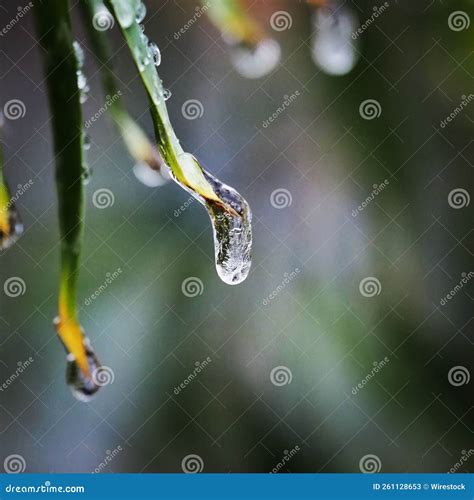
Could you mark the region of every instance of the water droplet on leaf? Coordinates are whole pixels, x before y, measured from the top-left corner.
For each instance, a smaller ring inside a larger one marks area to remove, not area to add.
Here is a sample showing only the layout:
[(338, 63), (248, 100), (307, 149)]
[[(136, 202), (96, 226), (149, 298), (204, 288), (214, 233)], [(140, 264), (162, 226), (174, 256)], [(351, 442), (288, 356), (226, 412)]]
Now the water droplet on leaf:
[(168, 89), (164, 89), (163, 92), (163, 98), (166, 102), (172, 95), (172, 92)]
[(140, 23), (145, 19), (147, 11), (145, 4), (141, 1), (139, 1), (135, 11), (135, 19), (137, 23)]
[(264, 39), (251, 48), (242, 43), (235, 44), (231, 48), (231, 59), (235, 68), (239, 74), (247, 78), (259, 78), (271, 72), (277, 64), (280, 58), (281, 52), (280, 45), (274, 39)]
[(67, 355), (66, 382), (75, 398), (80, 401), (87, 402), (91, 400), (95, 393), (99, 390), (100, 386), (95, 383), (93, 374), (96, 373), (101, 366), (92, 348), (88, 339), (84, 337), (84, 344), (88, 366), (89, 366), (89, 376), (86, 376), (79, 367), (72, 353)]
[(157, 68), (161, 63), (161, 53), (159, 48), (156, 43), (151, 42), (148, 46), (154, 63)]

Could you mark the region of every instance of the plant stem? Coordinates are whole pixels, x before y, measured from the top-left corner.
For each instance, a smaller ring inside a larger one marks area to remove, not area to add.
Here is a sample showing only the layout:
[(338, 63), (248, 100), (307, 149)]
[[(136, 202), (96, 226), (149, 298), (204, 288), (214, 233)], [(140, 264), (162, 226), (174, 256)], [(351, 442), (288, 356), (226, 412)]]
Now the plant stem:
[(74, 48), (69, 15), (69, 3), (65, 0), (50, 0), (36, 3), (35, 12), (40, 41), (45, 51), (45, 64), (46, 78), (52, 121), (56, 167), (56, 180), (59, 210), (59, 221), (61, 240), (61, 271), (60, 276), (58, 333), (66, 348), (75, 358), (82, 371), (88, 375), (89, 371), (83, 342), (84, 337), (77, 318), (77, 288), (84, 219), (84, 200), (82, 176), (83, 172), (83, 129), (80, 96), (77, 79), (78, 63)]
[(108, 14), (102, 0), (81, 0), (80, 7), (83, 21), (97, 61), (100, 66), (103, 86), (107, 95), (113, 97), (111, 105), (108, 109), (114, 121), (131, 156), (138, 162), (145, 162), (152, 170), (160, 171), (163, 161), (148, 139), (144, 131), (129, 114), (124, 107), (119, 89), (111, 67), (111, 56), (105, 31), (98, 30), (94, 20), (99, 16)]

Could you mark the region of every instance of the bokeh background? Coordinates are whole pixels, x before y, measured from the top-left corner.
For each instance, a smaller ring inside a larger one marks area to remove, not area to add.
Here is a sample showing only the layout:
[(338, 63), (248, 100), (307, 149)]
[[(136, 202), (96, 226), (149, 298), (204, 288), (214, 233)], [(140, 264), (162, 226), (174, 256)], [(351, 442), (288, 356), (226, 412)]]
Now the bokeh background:
[[(384, 472), (472, 471), (473, 425), (472, 396), (472, 283), (465, 284), (445, 306), (440, 302), (472, 269), (472, 183), (474, 103), (467, 106), (445, 127), (439, 125), (473, 89), (473, 3), (469, 1), (395, 1), (360, 37), (360, 60), (352, 72), (342, 77), (327, 76), (312, 60), (310, 10), (302, 2), (271, 0), (247, 1), (248, 9), (282, 46), (281, 64), (268, 76), (255, 80), (243, 78), (233, 68), (226, 43), (205, 15), (177, 40), (173, 35), (193, 17), (198, 3), (190, 0), (147, 2), (146, 34), (160, 46), (163, 60), (158, 72), (173, 95), (168, 102), (172, 122), (183, 145), (223, 181), (239, 189), (253, 208), (254, 232), (253, 266), (247, 281), (233, 288), (221, 282), (214, 269), (211, 227), (206, 213), (196, 202), (179, 211), (190, 196), (173, 183), (157, 188), (144, 187), (132, 174), (133, 163), (106, 115), (87, 130), (92, 143), (88, 155), (93, 174), (87, 189), (87, 218), (80, 285), (81, 321), (103, 364), (113, 369), (114, 380), (88, 404), (75, 401), (65, 383), (65, 355), (51, 323), (56, 314), (59, 251), (51, 134), (41, 57), (31, 12), (1, 39), (1, 103), (18, 98), (27, 106), (24, 118), (5, 121), (2, 140), (10, 186), (35, 182), (17, 203), (26, 228), (22, 239), (0, 256), (0, 383), (9, 378), (30, 356), (34, 361), (0, 393), (0, 461), (13, 454), (22, 455), (30, 472), (181, 472), (183, 458), (196, 454), (204, 472), (327, 472), (358, 472), (366, 459)], [(109, 34), (114, 48), (113, 62), (128, 109), (152, 136), (152, 127), (144, 91), (116, 26)], [(74, 5), (74, 31), (86, 54), (85, 70), (92, 90), (83, 111), (86, 120), (105, 103), (97, 67)], [(344, 2), (364, 22), (382, 1)], [(100, 210), (92, 204), (93, 193), (104, 187), (114, 193), (114, 206)], [(24, 294), (12, 299), (3, 293), (4, 282), (18, 276), (26, 283)], [(279, 9), (291, 15), (291, 27), (274, 32), (268, 20)], [(381, 116), (367, 121), (358, 110), (367, 98), (380, 103)], [(203, 117), (187, 120), (181, 106), (191, 98), (202, 102)], [(173, 390), (208, 356), (212, 360), (179, 395)], [(456, 32), (447, 24), (451, 12), (466, 12), (470, 25)], [(118, 268), (123, 272), (89, 306), (84, 301)], [(22, 4), (8, 1), (0, 6), (1, 26), (6, 25)], [(202, 282), (201, 295), (187, 297), (181, 284), (191, 276)], [(389, 185), (354, 218), (353, 211), (387, 178)], [(300, 95), (268, 127), (262, 125), (296, 90)], [(359, 291), (362, 279), (375, 278), (376, 293), (366, 297)], [(450, 206), (450, 192), (462, 189), (462, 206)], [(283, 385), (272, 383), (271, 372), (284, 366)], [(275, 206), (275, 191), (285, 194), (284, 206)], [(374, 374), (373, 368), (387, 357), (383, 367)], [(371, 374), (361, 390), (356, 387)]]

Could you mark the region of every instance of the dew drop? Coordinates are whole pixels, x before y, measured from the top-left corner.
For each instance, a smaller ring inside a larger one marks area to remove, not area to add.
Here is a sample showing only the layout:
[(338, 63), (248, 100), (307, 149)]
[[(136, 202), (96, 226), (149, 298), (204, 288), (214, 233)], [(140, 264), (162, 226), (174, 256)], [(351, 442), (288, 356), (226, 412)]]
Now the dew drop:
[[(208, 200), (198, 195), (187, 187), (177, 182), (190, 192), (199, 201), (205, 206), (210, 217), (213, 228), (215, 259), (216, 270), (221, 280), (230, 285), (235, 285), (244, 281), (248, 274), (251, 266), (252, 234), (251, 225), (252, 216), (250, 208), (246, 200), (233, 188), (224, 184), (208, 172), (202, 170), (205, 177), (218, 197), (222, 200), (223, 204), (213, 200)], [(184, 153), (177, 159), (181, 162), (195, 162), (199, 164), (195, 158), (189, 153)], [(233, 209), (233, 213), (227, 207)]]
[(161, 63), (161, 53), (159, 48), (156, 43), (150, 42), (148, 46), (149, 49), (154, 63), (154, 65), (158, 67)]
[(274, 39), (264, 39), (255, 46), (251, 48), (241, 43), (236, 44), (231, 46), (231, 59), (235, 68), (239, 74), (247, 78), (259, 78), (264, 76), (271, 72), (275, 67), (280, 59), (281, 52), (280, 45)]
[(81, 177), (83, 185), (88, 185), (92, 177), (92, 168), (86, 163), (85, 162), (82, 166), (82, 170)]
[(95, 383), (92, 376), (101, 366), (92, 348), (88, 339), (84, 337), (84, 345), (89, 369), (91, 376), (85, 376), (83, 372), (80, 369), (73, 355), (69, 353), (66, 358), (67, 362), (66, 371), (66, 382), (75, 398), (80, 401), (87, 402), (91, 400), (95, 393), (99, 390), (100, 386)]
[(145, 4), (141, 1), (139, 1), (135, 11), (135, 19), (137, 23), (142, 23), (146, 16), (147, 10)]
[(153, 170), (147, 163), (143, 162), (137, 162), (133, 168), (134, 175), (141, 183), (148, 187), (158, 187), (163, 185), (167, 183), (168, 179), (161, 173), (156, 170)]
[(341, 7), (333, 11), (329, 9), (320, 8), (314, 12), (312, 17), (313, 29), (312, 56), (315, 63), (325, 72), (330, 75), (344, 75), (350, 72), (357, 62), (358, 58), (356, 41), (352, 39), (352, 35), (357, 29), (357, 20), (352, 11), (345, 7)]
[(84, 135), (83, 143), (83, 147), (86, 151), (90, 149), (91, 145), (91, 141), (89, 136), (88, 135)]
[(132, 4), (134, 3), (129, 0), (114, 0), (114, 9), (119, 23), (124, 29), (128, 29), (136, 18), (136, 13)]
[(168, 89), (164, 89), (163, 92), (163, 98), (166, 102), (172, 96), (172, 92)]

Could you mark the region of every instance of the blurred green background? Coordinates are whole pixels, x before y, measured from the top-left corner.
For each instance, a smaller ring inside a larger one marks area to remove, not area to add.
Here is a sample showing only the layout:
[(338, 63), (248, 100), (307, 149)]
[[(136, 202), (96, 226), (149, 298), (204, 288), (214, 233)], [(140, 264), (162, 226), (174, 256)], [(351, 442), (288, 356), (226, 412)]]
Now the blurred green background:
[[(444, 306), (440, 302), (472, 268), (472, 204), (453, 209), (448, 196), (456, 188), (472, 194), (473, 112), (469, 105), (444, 128), (439, 125), (474, 88), (473, 24), (457, 32), (448, 26), (450, 13), (460, 10), (473, 17), (472, 1), (395, 1), (359, 38), (360, 61), (351, 73), (341, 77), (327, 76), (312, 61), (310, 9), (301, 2), (269, 0), (248, 1), (249, 10), (282, 46), (281, 62), (275, 71), (259, 80), (245, 79), (233, 69), (227, 44), (205, 15), (177, 40), (173, 35), (195, 14), (198, 1), (147, 2), (146, 33), (162, 49), (160, 75), (172, 94), (167, 106), (180, 141), (211, 172), (243, 193), (254, 211), (253, 269), (245, 283), (231, 288), (220, 281), (214, 269), (211, 227), (205, 210), (195, 202), (175, 216), (190, 196), (173, 183), (154, 189), (140, 184), (132, 173), (133, 164), (110, 121), (104, 116), (88, 129), (91, 145), (88, 155), (93, 174), (87, 189), (87, 217), (80, 289), (82, 324), (103, 364), (113, 369), (114, 380), (88, 405), (74, 400), (64, 381), (65, 356), (51, 323), (56, 314), (59, 248), (50, 124), (40, 55), (31, 12), (4, 36), (1, 50), (2, 102), (20, 98), (27, 108), (24, 118), (5, 121), (3, 135), (5, 168), (12, 187), (33, 180), (34, 184), (17, 202), (26, 230), (18, 244), (1, 254), (0, 283), (17, 276), (26, 283), (26, 293), (13, 299), (0, 292), (0, 382), (7, 380), (30, 355), (34, 361), (0, 395), (0, 460), (15, 453), (24, 457), (27, 472), (179, 472), (187, 455), (199, 455), (204, 472), (269, 472), (282, 461), (281, 472), (359, 472), (361, 459), (374, 454), (382, 472), (445, 472), (472, 452), (472, 356), (472, 284), (467, 284)], [(146, 98), (117, 27), (109, 32), (114, 49), (113, 60), (128, 109), (152, 136)], [(84, 107), (85, 121), (104, 104), (99, 75), (75, 6), (72, 13), (76, 37), (85, 51), (90, 96)], [(363, 23), (381, 2), (364, 1), (344, 3)], [(104, 187), (114, 193), (114, 206), (100, 210), (92, 204), (93, 193)], [(268, 21), (279, 9), (291, 14), (291, 28), (274, 32)], [(380, 117), (366, 121), (358, 109), (367, 98), (379, 101)], [(202, 294), (192, 298), (182, 293), (182, 282), (191, 276), (202, 281)], [(190, 99), (202, 102), (203, 117), (188, 121), (181, 108)], [(83, 302), (118, 268), (123, 272), (88, 306)], [(367, 276), (379, 281), (378, 295), (366, 298), (358, 288)], [(179, 395), (174, 391), (207, 356), (212, 360)], [(390, 183), (355, 218), (352, 213), (386, 178)], [(272, 369), (283, 366), (292, 383), (280, 386), (271, 382)], [(262, 125), (296, 90), (300, 94), (268, 127)], [(2, 27), (16, 14), (17, 4), (0, 6)], [(447, 373), (463, 366), (464, 385), (452, 385)], [(275, 191), (284, 189), (288, 207), (274, 207)], [(456, 470), (472, 471), (472, 459), (464, 461)], [(372, 368), (388, 357), (375, 375)], [(361, 390), (356, 386), (372, 374)]]

